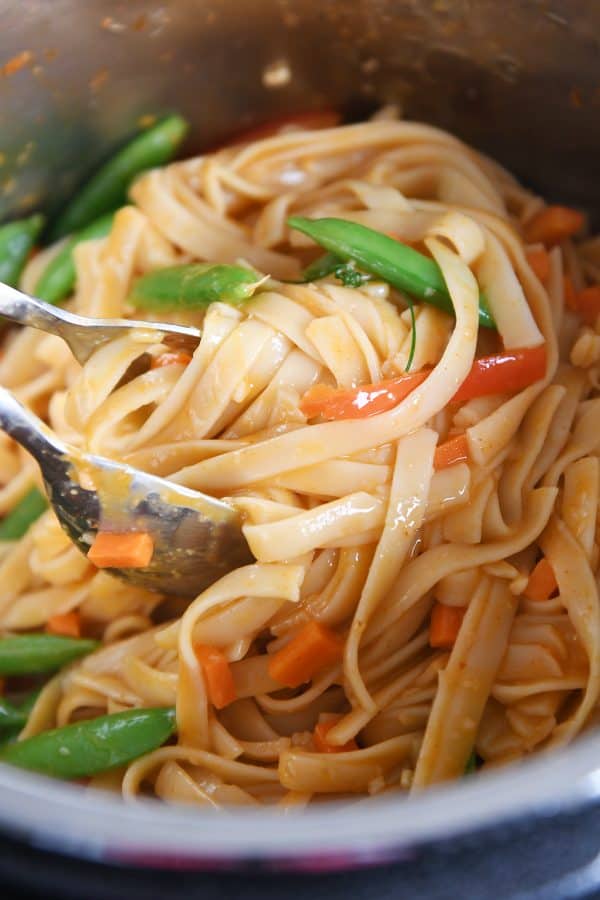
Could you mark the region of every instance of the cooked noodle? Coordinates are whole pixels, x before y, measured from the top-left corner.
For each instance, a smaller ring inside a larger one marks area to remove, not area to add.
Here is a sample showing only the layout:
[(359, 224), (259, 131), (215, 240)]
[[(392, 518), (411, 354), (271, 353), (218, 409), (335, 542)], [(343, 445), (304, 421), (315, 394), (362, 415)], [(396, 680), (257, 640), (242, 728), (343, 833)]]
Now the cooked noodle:
[[(66, 669), (43, 689), (22, 737), (84, 717), (136, 707), (177, 706), (178, 740), (91, 784), (198, 805), (277, 803), (302, 806), (317, 797), (421, 788), (441, 780), (461, 777), (473, 747), (486, 767), (567, 743), (596, 718), (600, 687), (600, 621), (598, 563), (600, 329), (584, 326), (564, 302), (564, 273), (579, 288), (600, 278), (599, 241), (567, 242), (550, 251), (551, 273), (544, 286), (528, 264), (521, 228), (541, 204), (504, 171), (445, 132), (385, 115), (361, 124), (311, 131), (294, 129), (148, 172), (136, 181), (107, 238), (83, 243), (76, 250), (77, 290), (68, 307), (94, 317), (132, 316), (127, 300), (133, 279), (153, 269), (197, 260), (251, 265), (271, 279), (240, 307), (214, 302), (204, 314), (186, 312), (161, 318), (202, 327), (202, 340), (190, 363), (157, 367), (120, 381), (141, 350), (134, 337), (121, 338), (95, 352), (82, 370), (60, 339), (27, 329), (10, 334), (0, 364), (0, 380), (71, 443), (231, 501), (244, 517), (244, 533), (257, 562), (227, 575), (186, 606), (126, 584), (93, 567), (71, 544), (49, 511), (19, 541), (1, 548), (0, 628), (7, 633), (42, 628), (53, 615), (78, 609), (86, 629), (104, 641), (103, 648)], [(362, 420), (308, 421), (300, 406), (302, 395), (317, 382), (346, 389), (404, 374), (413, 335), (406, 299), (381, 281), (346, 288), (332, 276), (310, 284), (291, 283), (315, 255), (314, 244), (285, 225), (289, 214), (345, 218), (419, 246), (440, 264), (456, 316), (415, 303), (416, 350), (411, 370), (432, 367), (428, 378), (392, 409)], [(450, 403), (485, 341), (478, 332), (478, 286), (485, 291), (505, 349), (547, 346), (547, 376), (519, 392)], [(314, 619), (344, 638), (344, 657), (295, 690), (283, 688), (269, 675), (268, 659)], [(39, 478), (37, 467), (23, 451), (0, 434), (0, 514), (6, 514)], [(194, 647), (198, 642), (219, 647), (229, 659), (238, 699), (222, 710), (213, 708)], [(451, 648), (430, 647), (430, 613), (434, 602), (468, 609)], [(529, 574), (542, 553), (555, 571), (559, 594), (541, 603), (523, 596)], [(435, 471), (434, 448), (454, 433), (467, 433), (469, 461)], [(315, 750), (313, 728), (333, 714), (338, 716), (327, 738), (333, 749), (355, 739), (357, 749), (326, 753)], [(32, 259), (21, 280), (31, 291), (53, 248)], [(157, 357), (163, 345), (144, 348)]]

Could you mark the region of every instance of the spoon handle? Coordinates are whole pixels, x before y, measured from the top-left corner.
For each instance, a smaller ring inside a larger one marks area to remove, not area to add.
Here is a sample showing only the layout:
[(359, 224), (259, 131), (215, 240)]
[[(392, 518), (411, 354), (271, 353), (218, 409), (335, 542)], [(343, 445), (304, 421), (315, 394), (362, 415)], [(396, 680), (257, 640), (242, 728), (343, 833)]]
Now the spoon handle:
[(43, 471), (53, 467), (58, 458), (63, 459), (68, 449), (35, 414), (29, 410), (5, 387), (0, 386), (0, 428), (27, 450), (34, 456)]

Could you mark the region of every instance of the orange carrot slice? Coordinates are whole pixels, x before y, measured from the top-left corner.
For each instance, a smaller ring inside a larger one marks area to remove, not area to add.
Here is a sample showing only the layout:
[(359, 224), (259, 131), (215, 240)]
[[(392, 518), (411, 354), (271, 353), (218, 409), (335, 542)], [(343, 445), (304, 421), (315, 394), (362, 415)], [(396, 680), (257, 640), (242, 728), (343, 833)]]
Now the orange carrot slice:
[(322, 624), (313, 620), (305, 625), (289, 643), (270, 657), (268, 663), (268, 671), (271, 678), (288, 687), (296, 687), (310, 680), (319, 671), (341, 660), (343, 655), (343, 641), (333, 630)]
[(453, 647), (459, 632), (466, 611), (466, 607), (459, 607), (446, 605), (436, 602), (432, 610), (430, 623), (429, 642), (431, 647), (449, 649)]
[(230, 666), (226, 656), (221, 650), (213, 646), (198, 644), (194, 646), (195, 654), (202, 668), (206, 683), (209, 700), (217, 709), (221, 709), (233, 702), (237, 696), (234, 682)]
[(98, 532), (94, 541), (87, 555), (88, 559), (99, 568), (141, 568), (147, 566), (151, 561), (154, 549), (153, 539), (150, 534), (143, 532), (115, 533), (111, 532)]
[(439, 445), (436, 449), (434, 455), (434, 465), (435, 469), (440, 469), (445, 468), (460, 462), (468, 460), (469, 456), (469, 448), (466, 434), (460, 434)]
[(524, 227), (525, 240), (529, 243), (542, 243), (548, 247), (552, 247), (573, 236), (581, 230), (585, 223), (585, 217), (578, 211), (568, 207), (557, 205), (543, 207)]
[(527, 598), (533, 601), (544, 601), (550, 598), (558, 588), (558, 586), (554, 572), (551, 565), (544, 556), (536, 565), (530, 574), (528, 582), (523, 594)]
[(46, 632), (52, 634), (78, 638), (81, 636), (81, 620), (78, 611), (71, 611), (66, 613), (53, 615), (49, 618), (46, 624)]
[(324, 721), (320, 721), (316, 726), (313, 733), (313, 740), (316, 750), (321, 753), (330, 753), (349, 752), (358, 749), (358, 746), (354, 740), (351, 740), (342, 745), (336, 745), (330, 744), (327, 740), (327, 736), (329, 732), (340, 720), (342, 716), (334, 716)]

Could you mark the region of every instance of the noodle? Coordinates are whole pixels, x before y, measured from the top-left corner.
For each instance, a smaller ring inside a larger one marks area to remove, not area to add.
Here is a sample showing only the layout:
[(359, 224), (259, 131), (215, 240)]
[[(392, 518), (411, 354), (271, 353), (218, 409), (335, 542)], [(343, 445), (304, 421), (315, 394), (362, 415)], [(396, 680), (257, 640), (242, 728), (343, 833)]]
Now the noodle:
[[(187, 604), (118, 581), (79, 554), (48, 510), (20, 540), (0, 547), (0, 629), (4, 634), (43, 629), (52, 617), (74, 611), (101, 648), (55, 675), (38, 696), (21, 739), (72, 721), (135, 707), (174, 706), (177, 720), (176, 741), (90, 782), (92, 786), (201, 806), (274, 804), (302, 808), (316, 796), (415, 789), (462, 776), (473, 751), (484, 768), (564, 744), (596, 720), (600, 698), (599, 512), (600, 492), (600, 325), (583, 324), (565, 302), (565, 274), (577, 291), (600, 278), (598, 239), (565, 242), (548, 252), (549, 276), (543, 284), (530, 266), (523, 226), (544, 206), (498, 166), (441, 130), (393, 119), (388, 113), (365, 123), (311, 131), (296, 128), (148, 172), (138, 177), (108, 236), (76, 247), (76, 290), (67, 308), (94, 317), (134, 316), (128, 297), (135, 278), (157, 269), (196, 261), (250, 265), (269, 278), (244, 304), (213, 303), (205, 310), (145, 316), (199, 326), (203, 335), (191, 361), (129, 369), (138, 358), (157, 359), (166, 347), (128, 335), (98, 349), (81, 368), (61, 342), (28, 328), (10, 333), (0, 363), (0, 381), (45, 419), (65, 441), (227, 500), (238, 510), (255, 563), (232, 571)], [(312, 241), (285, 225), (289, 215), (343, 218), (409, 243), (438, 264), (456, 315), (416, 301), (412, 318), (405, 295), (377, 278), (350, 287), (333, 275), (300, 284), (302, 268), (317, 255)], [(302, 398), (317, 385), (347, 391), (403, 376), (409, 364), (429, 375), (393, 407), (362, 418), (309, 416)], [(522, 389), (452, 401), (478, 358), (506, 350), (545, 348), (545, 375)], [(334, 633), (342, 650), (298, 683), (279, 681), (275, 665), (315, 623)], [(8, 513), (41, 477), (28, 455), (0, 435), (0, 515)], [(229, 669), (235, 700), (216, 704), (198, 646), (217, 648)], [(544, 599), (532, 599), (530, 576), (540, 557), (550, 565), (557, 587)], [(466, 456), (440, 468), (435, 448), (464, 434)], [(30, 260), (21, 278), (24, 289), (32, 289), (53, 248)], [(436, 638), (435, 616), (458, 616), (458, 631), (445, 643)], [(479, 292), (484, 292), (499, 335), (478, 327)]]

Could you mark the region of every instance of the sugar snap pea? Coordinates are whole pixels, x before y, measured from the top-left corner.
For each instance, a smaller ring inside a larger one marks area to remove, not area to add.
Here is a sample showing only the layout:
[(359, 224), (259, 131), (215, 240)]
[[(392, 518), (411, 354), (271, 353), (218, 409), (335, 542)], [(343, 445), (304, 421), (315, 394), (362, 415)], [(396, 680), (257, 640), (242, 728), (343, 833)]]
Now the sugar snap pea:
[(302, 277), (303, 281), (307, 282), (314, 281), (324, 278), (333, 273), (340, 264), (340, 257), (332, 253), (326, 253), (316, 259), (303, 270)]
[(358, 270), (353, 262), (345, 262), (334, 254), (327, 253), (317, 259), (312, 263), (303, 271), (302, 280), (303, 283), (316, 281), (329, 275), (333, 275), (345, 286), (354, 288), (359, 287), (367, 281), (371, 280), (372, 276)]
[(14, 730), (22, 728), (27, 721), (28, 713), (4, 698), (0, 698), (0, 732), (7, 730)]
[(16, 540), (24, 535), (30, 526), (49, 507), (46, 497), (34, 486), (0, 523), (0, 541)]
[(43, 271), (35, 287), (34, 292), (37, 298), (52, 304), (58, 304), (72, 293), (75, 285), (76, 274), (73, 251), (76, 246), (85, 241), (104, 237), (110, 232), (114, 218), (114, 211), (99, 218), (71, 236), (57, 254)]
[(141, 172), (167, 163), (173, 158), (188, 129), (188, 123), (179, 115), (172, 115), (140, 134), (127, 144), (99, 169), (74, 197), (53, 225), (49, 239), (54, 240), (79, 230), (106, 213), (115, 210), (126, 201), (128, 188), (134, 178)]
[(11, 636), (0, 638), (0, 676), (30, 675), (54, 671), (74, 660), (90, 653), (98, 646), (98, 642), (90, 639), (71, 638), (58, 635), (38, 633), (32, 634)]
[(55, 777), (71, 779), (89, 776), (123, 765), (161, 746), (175, 731), (175, 710), (171, 708), (129, 709), (128, 710), (74, 723), (66, 726), (41, 733), (33, 737), (4, 746), (0, 752), (0, 760), (24, 768)]
[(10, 222), (0, 227), (0, 281), (13, 286), (17, 285), (19, 277), (34, 244), (44, 225), (44, 218), (40, 214), (35, 214), (26, 219)]
[[(309, 219), (302, 217), (292, 217), (288, 219), (288, 226), (307, 235), (329, 252), (335, 254), (343, 261), (352, 261), (367, 272), (378, 277), (411, 296), (449, 312), (453, 312), (452, 302), (441, 271), (436, 262), (415, 250), (381, 233), (360, 224), (336, 218)], [(480, 293), (479, 318), (480, 324), (494, 328), (494, 321), (484, 296)]]
[(18, 703), (10, 702), (7, 698), (0, 697), (0, 731), (19, 731), (23, 728), (40, 693), (39, 688), (32, 691)]
[(241, 266), (199, 263), (164, 268), (144, 275), (135, 281), (128, 299), (136, 308), (160, 311), (205, 308), (212, 302), (221, 301), (237, 304), (251, 297), (255, 290), (262, 280), (253, 270)]
[(40, 689), (36, 689), (29, 694), (19, 704), (11, 703), (9, 701), (0, 699), (0, 750), (5, 745), (14, 741), (25, 726), (27, 722), (32, 709), (40, 693)]

